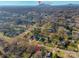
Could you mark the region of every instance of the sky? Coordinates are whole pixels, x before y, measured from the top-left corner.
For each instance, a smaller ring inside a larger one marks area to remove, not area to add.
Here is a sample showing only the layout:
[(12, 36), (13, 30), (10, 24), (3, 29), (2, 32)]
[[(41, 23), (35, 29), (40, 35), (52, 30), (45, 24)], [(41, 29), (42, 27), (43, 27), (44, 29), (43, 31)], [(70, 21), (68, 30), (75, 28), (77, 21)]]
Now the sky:
[[(19, 5), (17, 6), (22, 5), (28, 5), (32, 6), (33, 5), (38, 5), (38, 1), (0, 1), (0, 6), (9, 5)], [(79, 1), (43, 1), (41, 2), (45, 4), (55, 5), (59, 5), (72, 4), (79, 4)]]

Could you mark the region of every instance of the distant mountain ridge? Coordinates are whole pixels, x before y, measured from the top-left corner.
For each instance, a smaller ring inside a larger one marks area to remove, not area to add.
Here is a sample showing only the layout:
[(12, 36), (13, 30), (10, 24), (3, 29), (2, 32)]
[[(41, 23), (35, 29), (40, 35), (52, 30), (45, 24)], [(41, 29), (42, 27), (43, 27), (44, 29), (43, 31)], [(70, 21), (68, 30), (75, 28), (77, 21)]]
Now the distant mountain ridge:
[(41, 4), (36, 6), (32, 6), (38, 9), (44, 9), (57, 8), (79, 8), (79, 4), (73, 4), (69, 3), (71, 4), (59, 5), (53, 5), (45, 4)]

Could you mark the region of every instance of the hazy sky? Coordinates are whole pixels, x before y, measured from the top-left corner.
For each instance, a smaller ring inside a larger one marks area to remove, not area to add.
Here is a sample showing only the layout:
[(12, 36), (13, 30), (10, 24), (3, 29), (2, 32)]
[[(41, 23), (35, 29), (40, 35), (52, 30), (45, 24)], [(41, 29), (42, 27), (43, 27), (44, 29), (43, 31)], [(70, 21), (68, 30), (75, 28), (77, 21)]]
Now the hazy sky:
[[(7, 5), (38, 5), (38, 1), (0, 1), (0, 6)], [(53, 5), (58, 5), (71, 4), (79, 4), (79, 1), (43, 1), (42, 3)]]

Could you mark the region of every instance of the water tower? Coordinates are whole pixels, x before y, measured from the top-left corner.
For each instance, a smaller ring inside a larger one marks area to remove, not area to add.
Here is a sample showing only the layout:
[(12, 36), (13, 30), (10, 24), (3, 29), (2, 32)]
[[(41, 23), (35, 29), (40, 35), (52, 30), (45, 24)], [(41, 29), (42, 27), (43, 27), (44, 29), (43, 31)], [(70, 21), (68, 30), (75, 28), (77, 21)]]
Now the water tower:
[(40, 4), (44, 4), (43, 3), (42, 1), (38, 1), (39, 6)]

